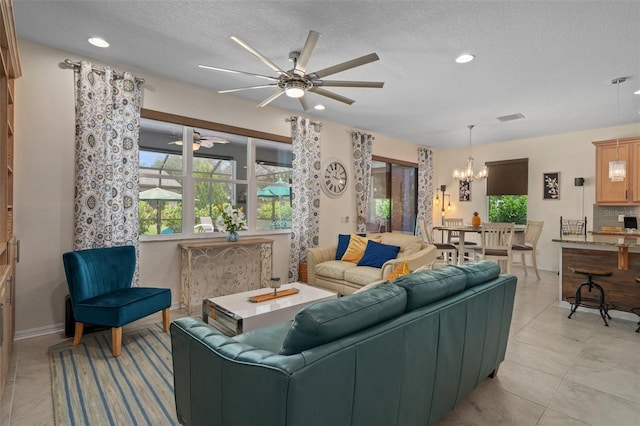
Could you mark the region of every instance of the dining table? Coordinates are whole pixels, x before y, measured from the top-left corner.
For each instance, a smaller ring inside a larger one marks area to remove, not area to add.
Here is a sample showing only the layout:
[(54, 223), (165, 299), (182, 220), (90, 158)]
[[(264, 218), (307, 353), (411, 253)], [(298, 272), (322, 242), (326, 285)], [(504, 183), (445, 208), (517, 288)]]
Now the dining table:
[[(480, 226), (475, 227), (470, 225), (456, 226), (443, 226), (434, 226), (433, 229), (435, 231), (443, 231), (449, 234), (452, 232), (459, 232), (459, 240), (458, 247), (464, 248), (461, 254), (459, 248), (458, 255), (458, 264), (460, 265), (464, 263), (464, 253), (465, 233), (481, 233), (483, 228)], [(516, 225), (514, 232), (515, 243), (522, 239), (522, 237), (516, 238), (515, 235), (519, 233), (521, 236), (523, 232), (524, 234), (525, 227), (521, 225)], [(447, 241), (451, 240), (447, 237)]]
[[(435, 231), (445, 231), (448, 235), (452, 232), (459, 232), (459, 240), (458, 247), (460, 247), (457, 258), (458, 264), (460, 265), (464, 263), (464, 252), (465, 234), (469, 232), (470, 233), (480, 233), (482, 230), (482, 226), (475, 227), (470, 225), (458, 226), (446, 226), (434, 226), (433, 229)], [(447, 241), (450, 241), (450, 238), (447, 238)]]

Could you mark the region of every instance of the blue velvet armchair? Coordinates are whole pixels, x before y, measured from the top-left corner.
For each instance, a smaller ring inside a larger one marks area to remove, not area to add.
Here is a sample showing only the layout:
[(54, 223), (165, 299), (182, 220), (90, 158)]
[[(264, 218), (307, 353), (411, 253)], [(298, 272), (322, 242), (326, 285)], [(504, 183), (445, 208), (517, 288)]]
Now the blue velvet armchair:
[(131, 245), (114, 247), (82, 250), (64, 253), (63, 260), (75, 321), (74, 347), (79, 345), (84, 329), (84, 324), (92, 324), (112, 327), (112, 350), (114, 358), (120, 355), (122, 342), (122, 326), (156, 312), (162, 310), (163, 327), (165, 331), (169, 331), (169, 308), (171, 304), (171, 290), (165, 288), (131, 287), (136, 261), (135, 248)]

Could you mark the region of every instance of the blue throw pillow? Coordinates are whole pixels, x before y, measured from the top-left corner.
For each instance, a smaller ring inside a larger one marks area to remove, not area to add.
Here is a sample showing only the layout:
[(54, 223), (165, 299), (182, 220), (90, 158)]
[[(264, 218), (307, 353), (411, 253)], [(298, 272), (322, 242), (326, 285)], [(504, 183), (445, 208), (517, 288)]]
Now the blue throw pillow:
[(388, 245), (369, 240), (364, 254), (357, 265), (360, 266), (370, 266), (380, 268), (387, 261), (396, 258), (400, 250), (399, 246)]
[[(350, 234), (339, 234), (338, 237), (338, 244), (336, 254), (336, 260), (341, 260), (345, 253), (349, 245), (350, 241)], [(367, 235), (363, 233), (361, 234), (356, 234), (363, 237)]]

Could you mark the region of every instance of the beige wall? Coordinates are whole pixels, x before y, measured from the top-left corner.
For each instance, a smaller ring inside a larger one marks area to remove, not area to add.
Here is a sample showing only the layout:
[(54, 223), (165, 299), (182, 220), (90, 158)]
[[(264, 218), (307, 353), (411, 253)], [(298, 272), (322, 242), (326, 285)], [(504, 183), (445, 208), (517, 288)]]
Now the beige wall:
[[(17, 269), (17, 293), (16, 328), (18, 337), (38, 333), (45, 333), (61, 327), (64, 320), (64, 297), (68, 293), (61, 260), (61, 254), (72, 249), (73, 222), (74, 152), (74, 111), (73, 70), (59, 66), (64, 59), (82, 60), (74, 54), (19, 40), (23, 76), (16, 83), (16, 111), (15, 232), (21, 242), (21, 261)], [(299, 110), (287, 111), (275, 108), (256, 108), (255, 103), (147, 73), (137, 72), (138, 76), (145, 78), (143, 107), (150, 109), (288, 136), (291, 132), (285, 118), (293, 114), (302, 114)], [(146, 285), (166, 286), (172, 288), (174, 304), (178, 301), (179, 260), (177, 246), (178, 240), (163, 242), (142, 242), (140, 253), (141, 282)], [(337, 232), (348, 233), (354, 231), (355, 206), (352, 182), (342, 198), (332, 199), (322, 196), (320, 216), (320, 245), (333, 243)], [(352, 177), (350, 127), (324, 121), (319, 114), (317, 119), (323, 122), (321, 133), (322, 159), (338, 157), (346, 163)], [(416, 162), (416, 145), (375, 134), (374, 153)], [(262, 235), (274, 239), (274, 274), (287, 277), (289, 245), (288, 234)], [(128, 68), (115, 65), (117, 71)]]
[[(64, 297), (68, 293), (61, 261), (61, 254), (72, 249), (73, 223), (74, 152), (74, 112), (73, 71), (59, 64), (66, 58), (83, 59), (74, 54), (19, 40), (23, 76), (16, 82), (15, 179), (15, 232), (21, 242), (21, 261), (17, 267), (16, 328), (18, 337), (48, 332), (61, 328), (64, 320)], [(502, 159), (528, 157), (530, 180), (529, 218), (546, 221), (540, 248), (541, 268), (557, 270), (557, 247), (549, 241), (559, 232), (557, 222), (560, 215), (575, 217), (580, 215), (581, 191), (573, 186), (573, 177), (585, 176), (585, 213), (590, 217), (594, 198), (594, 150), (589, 141), (615, 137), (615, 129), (596, 130), (473, 147), (476, 164)], [(138, 71), (146, 80), (143, 106), (146, 108), (289, 136), (289, 127), (284, 118), (301, 111), (287, 111), (275, 108), (255, 108), (255, 103)], [(178, 299), (179, 260), (176, 240), (159, 242), (143, 242), (141, 246), (140, 271), (143, 284), (171, 287), (175, 304)], [(461, 165), (467, 154), (466, 149), (435, 151), (434, 185), (447, 184), (454, 197), (455, 215), (469, 220), (474, 209), (486, 214), (483, 184), (474, 183), (471, 203), (459, 203), (450, 172)], [(355, 206), (352, 181), (342, 198), (332, 199), (322, 196), (320, 215), (320, 246), (335, 243), (336, 234), (355, 231)], [(321, 134), (322, 158), (338, 157), (346, 163), (352, 177), (350, 127), (325, 121), (318, 115), (323, 123)], [(407, 161), (417, 162), (417, 146), (375, 133), (374, 154)], [(274, 239), (274, 274), (286, 278), (288, 267), (288, 234), (262, 235)], [(544, 171), (561, 171), (561, 199), (557, 201), (542, 201), (541, 178)], [(621, 136), (640, 135), (640, 125), (622, 127)], [(439, 213), (434, 211), (434, 219), (439, 224)], [(126, 70), (125, 66), (115, 66), (119, 70)]]
[[(544, 226), (538, 247), (538, 263), (540, 269), (557, 271), (559, 263), (559, 247), (550, 240), (559, 237), (559, 217), (578, 219), (582, 214), (582, 196), (584, 187), (584, 215), (587, 216), (590, 231), (593, 215), (593, 205), (595, 201), (595, 151), (592, 141), (611, 139), (616, 137), (616, 127), (592, 130), (476, 146), (471, 147), (476, 171), (487, 161), (495, 161), (519, 158), (529, 158), (528, 214), (530, 220), (544, 220)], [(470, 222), (473, 212), (477, 210), (486, 221), (488, 209), (485, 193), (485, 181), (472, 182), (472, 198), (470, 202), (458, 202), (458, 185), (452, 177), (452, 170), (464, 166), (468, 155), (468, 147), (460, 149), (441, 151), (437, 152), (434, 170), (434, 184), (438, 187), (442, 184), (447, 184), (447, 193), (451, 194), (453, 210), (447, 217), (462, 217), (466, 222)], [(543, 200), (542, 187), (543, 172), (560, 172), (560, 200)], [(640, 135), (640, 123), (620, 127), (620, 138)], [(574, 177), (585, 177), (585, 184), (582, 188), (574, 186)], [(435, 210), (433, 218), (435, 224), (441, 224), (441, 211)]]

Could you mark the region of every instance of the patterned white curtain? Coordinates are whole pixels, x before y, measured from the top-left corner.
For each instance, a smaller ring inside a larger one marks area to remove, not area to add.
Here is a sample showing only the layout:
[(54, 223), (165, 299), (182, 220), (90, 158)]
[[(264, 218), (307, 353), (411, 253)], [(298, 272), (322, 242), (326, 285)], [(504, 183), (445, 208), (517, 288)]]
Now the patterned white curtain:
[(307, 248), (317, 247), (319, 235), (320, 179), (321, 160), (320, 153), (320, 133), (321, 123), (313, 122), (306, 118), (290, 116), (293, 151), (292, 214), (290, 258), (288, 281), (298, 281), (299, 263), (306, 260)]
[(353, 161), (357, 217), (357, 232), (366, 232), (366, 227), (371, 181), (371, 173), (372, 145), (374, 138), (371, 134), (356, 132), (352, 132)]
[[(74, 250), (122, 245), (134, 245), (138, 253), (139, 238), (138, 221), (138, 183), (139, 167), (138, 150), (141, 96), (141, 87), (133, 75), (129, 73), (116, 77), (110, 67), (100, 70), (95, 69), (92, 64), (84, 61), (75, 69), (76, 119), (75, 157), (76, 162), (75, 181), (75, 221)], [(133, 283), (137, 285), (137, 268)]]
[(425, 223), (430, 230), (433, 225), (432, 215), (433, 205), (433, 152), (431, 149), (424, 147), (418, 147), (418, 191), (417, 214), (417, 218), (424, 217)]

